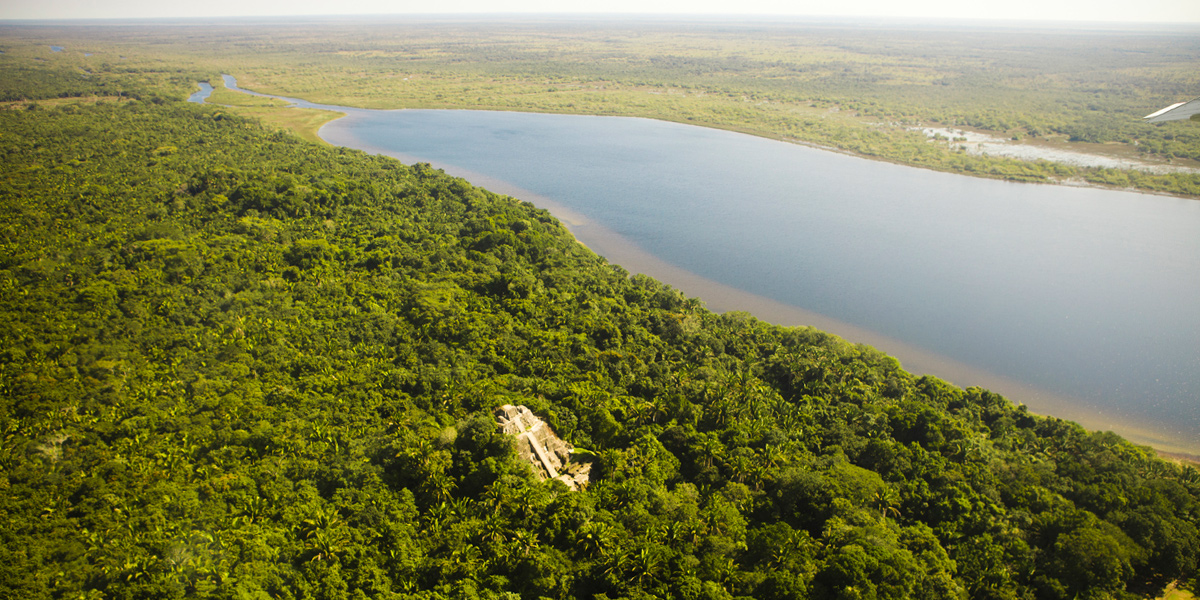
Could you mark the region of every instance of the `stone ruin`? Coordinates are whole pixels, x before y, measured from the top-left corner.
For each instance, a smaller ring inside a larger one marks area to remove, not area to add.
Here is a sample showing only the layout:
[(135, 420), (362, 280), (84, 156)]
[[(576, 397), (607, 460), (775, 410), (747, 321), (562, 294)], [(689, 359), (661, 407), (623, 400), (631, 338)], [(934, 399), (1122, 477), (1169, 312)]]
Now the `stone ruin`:
[(503, 405), (495, 411), (496, 420), (503, 432), (517, 438), (517, 452), (522, 459), (530, 463), (534, 471), (542, 480), (555, 479), (561, 481), (574, 491), (584, 488), (588, 485), (591, 462), (571, 462), (572, 446), (556, 436), (549, 426), (524, 406)]

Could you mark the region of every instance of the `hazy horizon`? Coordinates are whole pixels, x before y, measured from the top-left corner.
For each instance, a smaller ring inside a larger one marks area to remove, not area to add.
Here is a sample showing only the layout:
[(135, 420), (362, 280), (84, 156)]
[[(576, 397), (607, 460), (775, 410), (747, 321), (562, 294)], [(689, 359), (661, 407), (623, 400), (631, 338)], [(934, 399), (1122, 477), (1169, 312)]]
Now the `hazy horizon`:
[(1200, 4), (1189, 0), (1148, 0), (1138, 3), (1099, 0), (1092, 2), (1041, 0), (1016, 0), (1006, 3), (964, 3), (948, 0), (917, 0), (901, 5), (885, 0), (867, 0), (851, 3), (805, 0), (790, 2), (775, 0), (748, 0), (735, 4), (706, 0), (687, 2), (680, 0), (612, 0), (605, 2), (579, 2), (568, 5), (540, 0), (447, 0), (436, 5), (420, 2), (391, 2), (384, 0), (349, 0), (335, 4), (312, 0), (215, 0), (204, 3), (167, 4), (149, 0), (97, 3), (88, 0), (0, 1), (0, 20), (191, 19), (242, 17), (307, 17), (418, 16), (583, 16), (712, 17), (784, 19), (808, 17), (993, 21), (1109, 23), (1200, 23)]

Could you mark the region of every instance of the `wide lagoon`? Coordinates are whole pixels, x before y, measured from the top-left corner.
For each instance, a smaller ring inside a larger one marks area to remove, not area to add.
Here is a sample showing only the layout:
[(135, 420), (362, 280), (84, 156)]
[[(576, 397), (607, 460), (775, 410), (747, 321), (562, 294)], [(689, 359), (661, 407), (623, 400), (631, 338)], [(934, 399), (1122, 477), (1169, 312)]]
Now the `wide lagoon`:
[(725, 131), (643, 119), (477, 111), (372, 111), (335, 107), (349, 116), (326, 125), (320, 135), (330, 142), (432, 163), (488, 187), (546, 205), (569, 224), (580, 240), (629, 269), (649, 273), (700, 297), (719, 310), (744, 309), (773, 321), (807, 321), (895, 354), (912, 370), (936, 374), (962, 385), (984, 384), (1039, 412), (1066, 417), (1169, 450), (1200, 454), (1200, 201), (1092, 188), (1001, 182), (906, 167)]

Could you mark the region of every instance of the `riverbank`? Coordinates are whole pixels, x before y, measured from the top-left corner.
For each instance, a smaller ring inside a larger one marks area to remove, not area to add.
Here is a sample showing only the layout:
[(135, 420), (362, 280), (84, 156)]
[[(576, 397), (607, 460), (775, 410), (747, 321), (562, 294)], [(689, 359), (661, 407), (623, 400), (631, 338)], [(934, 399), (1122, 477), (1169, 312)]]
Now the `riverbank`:
[[(678, 116), (657, 111), (605, 109), (588, 111), (545, 109), (536, 107), (495, 105), (486, 103), (469, 105), (428, 103), (383, 105), (353, 98), (337, 98), (334, 103), (326, 99), (304, 100), (311, 103), (366, 110), (478, 110), (590, 116), (614, 116), (650, 119), (735, 132), (865, 159), (974, 177), (1029, 183), (1127, 191), (1200, 200), (1200, 182), (1182, 188), (1170, 182), (1171, 177), (1200, 175), (1200, 166), (1177, 166), (1161, 165), (1058, 146), (1051, 148), (1032, 143), (1005, 143), (999, 138), (977, 131), (965, 144), (945, 143), (935, 135), (940, 131), (965, 133), (965, 129), (933, 128), (934, 134), (927, 133), (931, 128), (899, 128), (925, 137), (925, 147), (907, 153), (908, 158), (895, 156), (874, 146), (850, 148), (827, 136), (819, 140), (810, 139), (797, 130), (785, 135), (769, 127), (758, 127), (751, 123), (732, 123), (704, 119), (703, 115)], [(291, 119), (284, 109), (290, 105), (278, 97), (241, 88), (235, 93), (220, 84), (209, 102), (236, 107), (245, 114), (259, 116), (272, 125), (291, 130), (306, 139), (320, 141), (319, 127), (339, 117)], [(855, 116), (839, 115), (840, 111), (821, 110), (813, 112), (820, 120), (830, 116), (896, 129), (899, 124), (885, 125)], [(943, 149), (950, 154), (949, 162), (936, 157)], [(296, 107), (300, 112), (313, 109)], [(239, 93), (248, 99), (237, 100)]]
[(319, 130), (326, 124), (344, 116), (345, 113), (329, 109), (318, 109), (295, 106), (290, 102), (276, 98), (254, 95), (244, 90), (229, 90), (222, 79), (214, 86), (212, 92), (205, 98), (204, 103), (219, 105), (237, 114), (257, 119), (270, 126), (289, 131), (308, 141), (321, 144), (329, 144), (319, 136)]
[(1038, 139), (1003, 139), (987, 132), (971, 129), (936, 126), (914, 128), (923, 133), (932, 140), (943, 144), (952, 149), (978, 155), (1002, 156), (1023, 160), (1056, 162), (1077, 167), (1087, 167), (1142, 171), (1155, 174), (1174, 173), (1200, 173), (1200, 164), (1192, 160), (1169, 161), (1165, 160), (1149, 161), (1146, 157), (1125, 151), (1121, 145), (1108, 146), (1104, 144), (1071, 143), (1062, 140)]
[[(390, 155), (405, 162), (430, 162), (452, 174), (463, 177), (482, 187), (526, 200), (549, 210), (569, 227), (579, 241), (607, 259), (631, 272), (641, 272), (677, 287), (690, 296), (702, 298), (715, 312), (746, 311), (766, 321), (779, 324), (812, 326), (855, 342), (872, 346), (898, 358), (910, 372), (932, 374), (962, 386), (979, 386), (1001, 393), (1015, 402), (1028, 405), (1033, 412), (1054, 415), (1081, 423), (1090, 429), (1117, 431), (1131, 440), (1169, 452), (1192, 454), (1196, 449), (1161, 434), (1161, 428), (1120, 411), (1098, 411), (1075, 398), (1054, 394), (918, 348), (845, 323), (748, 293), (697, 275), (645, 252), (634, 243), (546, 198), (516, 187), (507, 182), (485, 177), (450, 164), (439, 164), (424, 157), (403, 155), (369, 144), (349, 133), (351, 124), (343, 121), (336, 127), (323, 129), (322, 135), (329, 143)], [(355, 118), (365, 118), (368, 113), (351, 110)]]
[[(1196, 36), (1186, 29), (1166, 27), (1071, 31), (1044, 26), (965, 27), (940, 23), (868, 23), (851, 20), (716, 23), (691, 20), (645, 20), (429, 18), (412, 21), (379, 19), (345, 24), (256, 23), (254, 27), (208, 24), (202, 37), (179, 36), (154, 28), (41, 29), (28, 36), (30, 58), (71, 64), (98, 81), (105, 63), (160, 69), (163, 59), (203, 73), (237, 72), (247, 87), (327, 104), (378, 109), (420, 108), (493, 110), (644, 117), (724, 129), (833, 149), (875, 160), (993, 179), (1126, 189), (1191, 198), (1200, 197), (1200, 173), (1152, 173), (977, 155), (934, 143), (913, 127), (936, 126), (983, 131), (999, 139), (1061, 142), (1074, 150), (1086, 144), (1164, 160), (1200, 160), (1200, 125), (1184, 122), (1155, 125), (1142, 122), (1141, 116), (1195, 92), (1200, 76), (1188, 63)], [(90, 53), (48, 52), (47, 47), (65, 39)], [(311, 125), (287, 123), (308, 136)]]
[[(989, 179), (997, 179), (1016, 182), (1123, 191), (1196, 200), (1200, 200), (1200, 191), (1190, 194), (1101, 182), (1073, 171), (1040, 179), (995, 172), (983, 173), (967, 170), (941, 168), (882, 156), (865, 154), (831, 145), (806, 141), (798, 138), (782, 136), (750, 128), (721, 126), (686, 120), (655, 117), (640, 117), (741, 133), (834, 153), (909, 167)], [(1186, 161), (1198, 166), (1173, 166), (1163, 169), (1159, 165), (1114, 157), (1103, 154), (1057, 148), (1045, 148), (1035, 144), (1019, 142), (1015, 144), (1007, 144), (1009, 152), (997, 152), (994, 156), (1034, 163), (1042, 162), (1055, 163), (1054, 156), (1070, 156), (1074, 162), (1064, 163), (1073, 168), (1100, 169), (1106, 172), (1114, 171), (1139, 170), (1158, 175), (1171, 174), (1200, 174), (1200, 162)], [(985, 136), (990, 144), (977, 143), (973, 148), (965, 147), (961, 150), (982, 158), (992, 156), (987, 150), (994, 144), (998, 145), (1003, 141), (992, 136)], [(941, 141), (930, 135), (931, 141)], [(926, 131), (922, 127), (913, 131)]]
[[(485, 82), (464, 83), (460, 88), (431, 93), (421, 85), (433, 85), (439, 91), (446, 84), (416, 76), (404, 79), (404, 87), (388, 97), (360, 96), (345, 88), (332, 92), (314, 91), (303, 94), (313, 102), (368, 109), (434, 109), (501, 110), (508, 112), (610, 116), (627, 116), (714, 128), (800, 144), (886, 162), (983, 178), (1057, 185), (1084, 185), (1200, 199), (1200, 174), (1191, 172), (1151, 172), (1110, 166), (1052, 161), (1029, 155), (997, 155), (961, 150), (929, 138), (915, 126), (920, 120), (881, 121), (874, 112), (861, 112), (850, 103), (761, 101), (743, 102), (729, 96), (705, 91), (661, 89), (634, 85), (601, 84), (499, 91), (497, 84)], [(284, 96), (295, 96), (285, 87), (249, 75), (246, 84)], [(1088, 155), (1074, 146), (1075, 154)], [(998, 138), (1009, 133), (993, 132)]]
[(1015, 403), (1026, 404), (1035, 413), (1052, 415), (1081, 423), (1091, 430), (1114, 430), (1131, 440), (1163, 451), (1194, 455), (1198, 450), (1176, 438), (1163, 435), (1161, 427), (1155, 423), (1112, 411), (1098, 411), (1076, 398), (1054, 393), (1016, 381), (848, 323), (748, 292), (698, 275), (647, 252), (631, 240), (551, 199), (507, 182), (457, 166), (399, 153), (372, 144), (353, 135), (353, 122), (339, 122), (338, 126), (324, 130), (322, 134), (330, 143), (393, 157), (404, 162), (432, 162), (433, 166), (487, 189), (525, 200), (548, 210), (568, 227), (579, 242), (631, 273), (643, 273), (673, 286), (691, 297), (699, 297), (714, 312), (740, 311), (749, 313), (764, 321), (787, 326), (810, 326), (851, 341), (874, 347), (898, 359), (908, 371), (918, 374), (932, 374), (963, 387), (978, 386), (1003, 394)]

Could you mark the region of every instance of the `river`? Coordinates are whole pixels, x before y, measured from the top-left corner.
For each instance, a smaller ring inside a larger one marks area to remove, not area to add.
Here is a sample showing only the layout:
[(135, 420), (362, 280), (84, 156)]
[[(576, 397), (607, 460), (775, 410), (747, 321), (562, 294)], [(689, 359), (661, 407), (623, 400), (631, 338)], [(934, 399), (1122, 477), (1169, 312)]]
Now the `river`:
[(477, 111), (373, 111), (303, 104), (345, 112), (348, 116), (323, 126), (320, 135), (331, 143), (428, 162), (488, 188), (533, 201), (561, 218), (582, 242), (630, 271), (647, 273), (703, 299), (713, 310), (745, 310), (773, 323), (814, 325), (896, 355), (910, 371), (932, 373), (960, 385), (983, 385), (1039, 412), (1064, 417), (1169, 451), (1200, 454), (1200, 222), (1200, 201), (1101, 189), (1004, 182), (904, 167), (731, 132), (644, 119)]
[(187, 101), (194, 103), (205, 103), (213, 91), (213, 87), (207, 82), (199, 82), (200, 90), (194, 93), (188, 97)]

